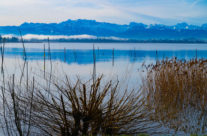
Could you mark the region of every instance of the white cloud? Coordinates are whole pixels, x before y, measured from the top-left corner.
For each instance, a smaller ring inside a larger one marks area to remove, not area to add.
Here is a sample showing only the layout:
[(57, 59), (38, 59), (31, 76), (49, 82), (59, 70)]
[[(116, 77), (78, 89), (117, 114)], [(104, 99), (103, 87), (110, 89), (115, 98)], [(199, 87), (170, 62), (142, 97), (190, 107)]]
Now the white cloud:
[(182, 21), (188, 21), (189, 23), (200, 22), (200, 24), (207, 22), (207, 4), (204, 3), (200, 4), (204, 0), (141, 0), (102, 0), (42, 0), (1, 0), (0, 7), (0, 25), (18, 25), (24, 22), (58, 22), (63, 21), (69, 19), (95, 19), (99, 21), (104, 21), (118, 23), (127, 23), (133, 21), (147, 23), (172, 23)]
[[(89, 35), (83, 34), (85, 35), (73, 35), (69, 36), (63, 35), (40, 35), (30, 34), (26, 34), (28, 35), (24, 35), (23, 38), (24, 40), (28, 40), (35, 39), (44, 40), (48, 39), (48, 38), (52, 40), (63, 39), (97, 39), (97, 37), (95, 36)], [(10, 35), (1, 35), (3, 36), (1, 37), (8, 38), (16, 37), (20, 39), (20, 37), (16, 35), (8, 34)]]
[(29, 6), (30, 4), (30, 6), (34, 4), (41, 4), (46, 3), (44, 2), (48, 0), (1, 0), (1, 2), (0, 6), (3, 7), (10, 7), (25, 6)]
[(48, 39), (49, 36), (49, 39), (53, 40), (62, 39), (94, 39), (98, 38), (96, 36), (88, 35), (74, 35), (70, 36), (60, 35), (40, 35), (26, 34), (28, 35), (24, 35), (23, 38), (24, 39), (26, 40), (37, 39), (41, 40)]

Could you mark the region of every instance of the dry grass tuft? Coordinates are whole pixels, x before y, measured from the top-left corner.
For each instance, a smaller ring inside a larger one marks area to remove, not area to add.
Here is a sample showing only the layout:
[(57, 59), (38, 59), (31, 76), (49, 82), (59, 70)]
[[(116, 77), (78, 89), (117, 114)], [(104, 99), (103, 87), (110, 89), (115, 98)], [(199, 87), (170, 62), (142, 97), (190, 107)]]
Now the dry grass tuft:
[(147, 73), (147, 77), (143, 81), (143, 88), (146, 93), (147, 103), (150, 108), (154, 109), (154, 114), (153, 119), (161, 122), (168, 127), (172, 128), (177, 131), (184, 131), (185, 133), (198, 134), (207, 134), (207, 60), (199, 59), (200, 60), (194, 59), (188, 61), (184, 60), (179, 60), (174, 58), (169, 60), (167, 59), (161, 61), (157, 61), (155, 65), (146, 66)]

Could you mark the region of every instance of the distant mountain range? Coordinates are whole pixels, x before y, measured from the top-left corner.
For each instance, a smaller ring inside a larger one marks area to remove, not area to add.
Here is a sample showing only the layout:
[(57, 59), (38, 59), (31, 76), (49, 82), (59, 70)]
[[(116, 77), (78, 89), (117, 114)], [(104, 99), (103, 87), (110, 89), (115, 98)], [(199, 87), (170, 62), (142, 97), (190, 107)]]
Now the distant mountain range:
[(207, 24), (203, 24), (202, 26), (190, 25), (186, 23), (180, 23), (172, 26), (168, 26), (160, 24), (151, 25), (147, 25), (140, 23), (131, 22), (130, 24), (126, 25), (122, 25), (103, 22), (98, 22), (94, 20), (84, 20), (78, 19), (80, 20), (69, 20), (59, 23), (24, 23), (19, 26), (0, 26), (0, 35), (19, 35), (19, 31), (20, 29), (23, 35), (33, 34), (31, 35), (49, 35), (56, 36), (60, 35), (65, 36), (84, 35), (88, 35), (98, 37), (112, 37), (128, 39), (135, 40), (190, 40), (202, 40), (207, 41)]

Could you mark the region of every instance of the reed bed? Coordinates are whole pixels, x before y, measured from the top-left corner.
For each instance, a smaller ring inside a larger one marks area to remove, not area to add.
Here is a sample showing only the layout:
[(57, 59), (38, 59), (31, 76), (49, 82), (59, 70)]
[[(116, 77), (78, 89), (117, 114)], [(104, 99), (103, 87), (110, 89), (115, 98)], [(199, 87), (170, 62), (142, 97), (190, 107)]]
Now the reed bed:
[(172, 59), (166, 59), (156, 62), (156, 64), (152, 64), (145, 67), (147, 71), (147, 76), (143, 80), (143, 89), (146, 94), (146, 102), (149, 107), (154, 110), (154, 114), (151, 119), (161, 122), (163, 125), (173, 129), (177, 132), (183, 131), (187, 134), (207, 134), (207, 60), (201, 59), (181, 60), (174, 58)]

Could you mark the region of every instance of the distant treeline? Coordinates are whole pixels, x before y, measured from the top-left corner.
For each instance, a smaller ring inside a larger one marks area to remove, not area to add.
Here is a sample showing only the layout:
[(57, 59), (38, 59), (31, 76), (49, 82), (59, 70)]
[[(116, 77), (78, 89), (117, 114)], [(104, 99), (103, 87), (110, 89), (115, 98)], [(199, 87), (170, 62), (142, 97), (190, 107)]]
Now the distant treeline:
[(16, 37), (5, 38), (0, 35), (0, 41), (3, 42), (20, 42), (20, 40)]
[[(162, 39), (156, 40), (158, 39), (141, 40), (134, 39), (122, 40), (106, 39), (99, 38), (95, 39), (50, 39), (51, 42), (71, 42), (88, 43), (207, 43), (207, 41), (206, 40), (192, 39), (194, 38), (190, 39), (175, 40), (171, 39)], [(15, 43), (22, 42), (20, 38), (16, 37), (7, 37), (5, 38), (0, 35), (0, 41), (3, 42), (3, 41), (7, 42), (11, 42)], [(36, 43), (42, 42), (46, 42), (49, 40), (47, 39), (32, 39), (28, 40), (24, 40), (24, 42), (33, 43), (38, 42)]]

